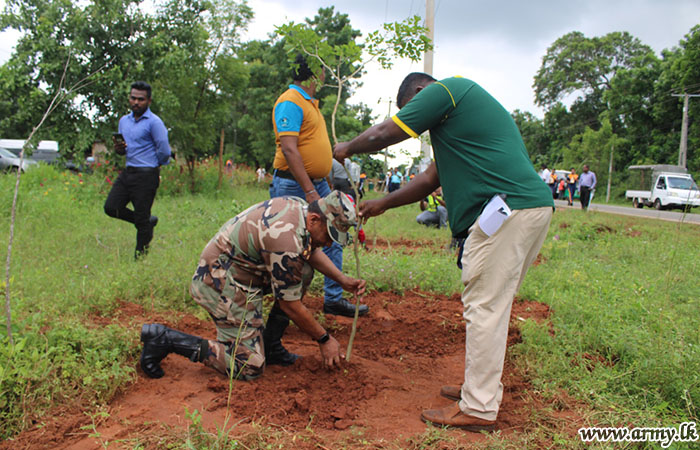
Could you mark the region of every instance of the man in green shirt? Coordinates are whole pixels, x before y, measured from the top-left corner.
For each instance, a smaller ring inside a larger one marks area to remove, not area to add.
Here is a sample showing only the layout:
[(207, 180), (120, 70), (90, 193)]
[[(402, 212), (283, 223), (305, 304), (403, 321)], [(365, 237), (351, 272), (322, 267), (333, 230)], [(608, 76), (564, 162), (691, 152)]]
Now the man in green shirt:
[(452, 426), (474, 431), (494, 429), (503, 391), (501, 382), (511, 305), (530, 264), (534, 261), (546, 236), (553, 210), (551, 192), (542, 182), (533, 168), (518, 129), (510, 115), (500, 104), (475, 82), (459, 77), (438, 81), (425, 73), (412, 73), (401, 83), (397, 98), (399, 114), (365, 131), (351, 141), (336, 144), (334, 158), (341, 160), (358, 153), (371, 153), (429, 130), (436, 161), (404, 187), (380, 199), (362, 202), (359, 214), (365, 219), (382, 214), (387, 209), (418, 201), (442, 185), (453, 237), (466, 237), (460, 262), (465, 288), (462, 295), (466, 325), (465, 379), (461, 386), (443, 386), (440, 394), (458, 402), (448, 408), (422, 411), (422, 420), (436, 424)]

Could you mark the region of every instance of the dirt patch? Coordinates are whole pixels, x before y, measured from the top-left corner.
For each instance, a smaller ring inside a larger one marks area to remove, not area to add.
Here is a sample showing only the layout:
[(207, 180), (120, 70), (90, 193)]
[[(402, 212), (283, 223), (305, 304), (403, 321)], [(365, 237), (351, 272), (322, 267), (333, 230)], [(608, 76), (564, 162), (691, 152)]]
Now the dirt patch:
[(629, 226), (625, 228), (625, 234), (626, 236), (635, 238), (640, 237), (643, 233), (640, 231), (635, 229), (631, 226)]
[[(304, 357), (292, 367), (270, 366), (260, 379), (250, 382), (234, 382), (229, 392), (229, 381), (211, 370), (177, 355), (170, 355), (161, 364), (167, 375), (160, 379), (149, 379), (139, 370), (134, 382), (109, 403), (106, 415), (95, 421), (78, 408), (69, 411), (57, 409), (50, 417), (41, 418), (42, 424), (0, 444), (0, 448), (98, 449), (107, 441), (131, 448), (136, 441), (148, 448), (163, 448), (162, 436), (184, 436), (190, 422), (185, 411), (199, 411), (203, 428), (213, 433), (228, 424), (230, 437), (253, 435), (258, 426), (284, 431), (285, 448), (405, 448), (429, 428), (419, 418), (422, 409), (447, 406), (450, 401), (439, 396), (440, 385), (462, 383), (464, 362), (464, 324), (459, 294), (448, 297), (413, 290), (400, 295), (388, 292), (370, 294), (366, 300), (371, 309), (368, 317), (360, 318), (351, 361), (340, 370), (329, 372), (322, 368), (317, 345), (296, 327), (290, 327), (284, 339), (285, 346)], [(564, 392), (553, 408), (551, 399), (544, 403), (507, 356), (503, 375), (504, 395), (497, 428), (505, 435), (540, 426), (543, 414), (556, 423), (561, 419), (572, 436), (582, 421)], [(110, 317), (93, 316), (95, 325), (117, 322), (133, 330), (136, 340), (143, 322), (161, 322), (191, 334), (213, 338), (213, 325), (192, 315), (174, 312), (152, 312), (138, 305), (123, 302)], [(550, 312), (547, 305), (517, 298), (513, 305), (509, 346), (520, 342), (519, 321), (527, 319), (545, 321)], [(345, 348), (351, 328), (351, 319), (326, 315), (326, 325)], [(485, 439), (483, 435), (450, 429), (447, 434), (466, 444)], [(308, 298), (303, 301), (314, 312), (322, 308), (322, 299)], [(313, 443), (295, 439), (311, 432)]]
[[(402, 238), (394, 240), (388, 240), (381, 238), (374, 239), (373, 237), (368, 237), (365, 242), (365, 246), (368, 251), (377, 250), (383, 250), (398, 251), (405, 254), (414, 254), (416, 251), (428, 248), (439, 250), (439, 247), (436, 247), (435, 241), (429, 241), (413, 240)], [(450, 242), (446, 242), (444, 247), (448, 247)]]
[(545, 257), (540, 253), (539, 252), (535, 260), (532, 265), (534, 266), (538, 266), (539, 265), (547, 262), (547, 258)]
[(595, 231), (598, 233), (609, 233), (613, 234), (617, 231), (616, 230), (609, 226), (602, 224), (600, 224), (595, 227)]

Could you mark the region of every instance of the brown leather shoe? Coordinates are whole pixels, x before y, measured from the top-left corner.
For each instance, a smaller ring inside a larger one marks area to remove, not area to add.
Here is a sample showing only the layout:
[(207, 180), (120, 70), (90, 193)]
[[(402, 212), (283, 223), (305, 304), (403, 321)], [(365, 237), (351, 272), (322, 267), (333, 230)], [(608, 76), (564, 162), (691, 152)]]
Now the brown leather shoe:
[(465, 414), (460, 410), (458, 402), (443, 409), (427, 410), (423, 411), (421, 415), (421, 419), (432, 424), (442, 426), (448, 426), (463, 429), (470, 431), (492, 431), (495, 427), (495, 421), (486, 420)]
[(451, 400), (457, 401), (461, 401), (461, 386), (455, 385), (446, 385), (441, 387), (440, 395)]

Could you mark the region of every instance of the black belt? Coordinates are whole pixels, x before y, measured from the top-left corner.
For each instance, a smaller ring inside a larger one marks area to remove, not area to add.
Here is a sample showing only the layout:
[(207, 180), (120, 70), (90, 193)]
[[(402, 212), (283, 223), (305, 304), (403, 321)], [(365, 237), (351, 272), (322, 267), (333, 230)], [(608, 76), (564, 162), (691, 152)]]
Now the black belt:
[(156, 167), (143, 167), (127, 166), (126, 169), (127, 172), (138, 173), (143, 173), (158, 172), (160, 168)]
[[(274, 175), (281, 178), (288, 179), (293, 181), (297, 181), (293, 174), (289, 171), (285, 170), (276, 169)], [(323, 180), (323, 178), (319, 178), (310, 180), (314, 183), (317, 183)]]

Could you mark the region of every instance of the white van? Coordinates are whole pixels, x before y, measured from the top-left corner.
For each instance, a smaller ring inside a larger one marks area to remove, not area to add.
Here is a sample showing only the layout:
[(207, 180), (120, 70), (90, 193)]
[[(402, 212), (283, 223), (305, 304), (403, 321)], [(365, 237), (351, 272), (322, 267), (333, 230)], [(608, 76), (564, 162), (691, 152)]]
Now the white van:
[[(30, 157), (31, 160), (40, 161), (48, 163), (53, 163), (59, 157), (59, 147), (57, 141), (40, 141)], [(26, 141), (25, 140), (11, 139), (0, 139), (0, 148), (3, 148), (18, 156), (20, 153)]]
[(697, 185), (685, 167), (670, 165), (637, 165), (628, 167), (632, 170), (640, 170), (640, 182), (639, 187), (643, 190), (627, 190), (625, 194), (627, 198), (631, 199), (634, 207), (641, 208), (645, 206), (653, 207), (658, 210), (668, 208), (688, 209), (692, 207), (700, 206), (700, 191)]

